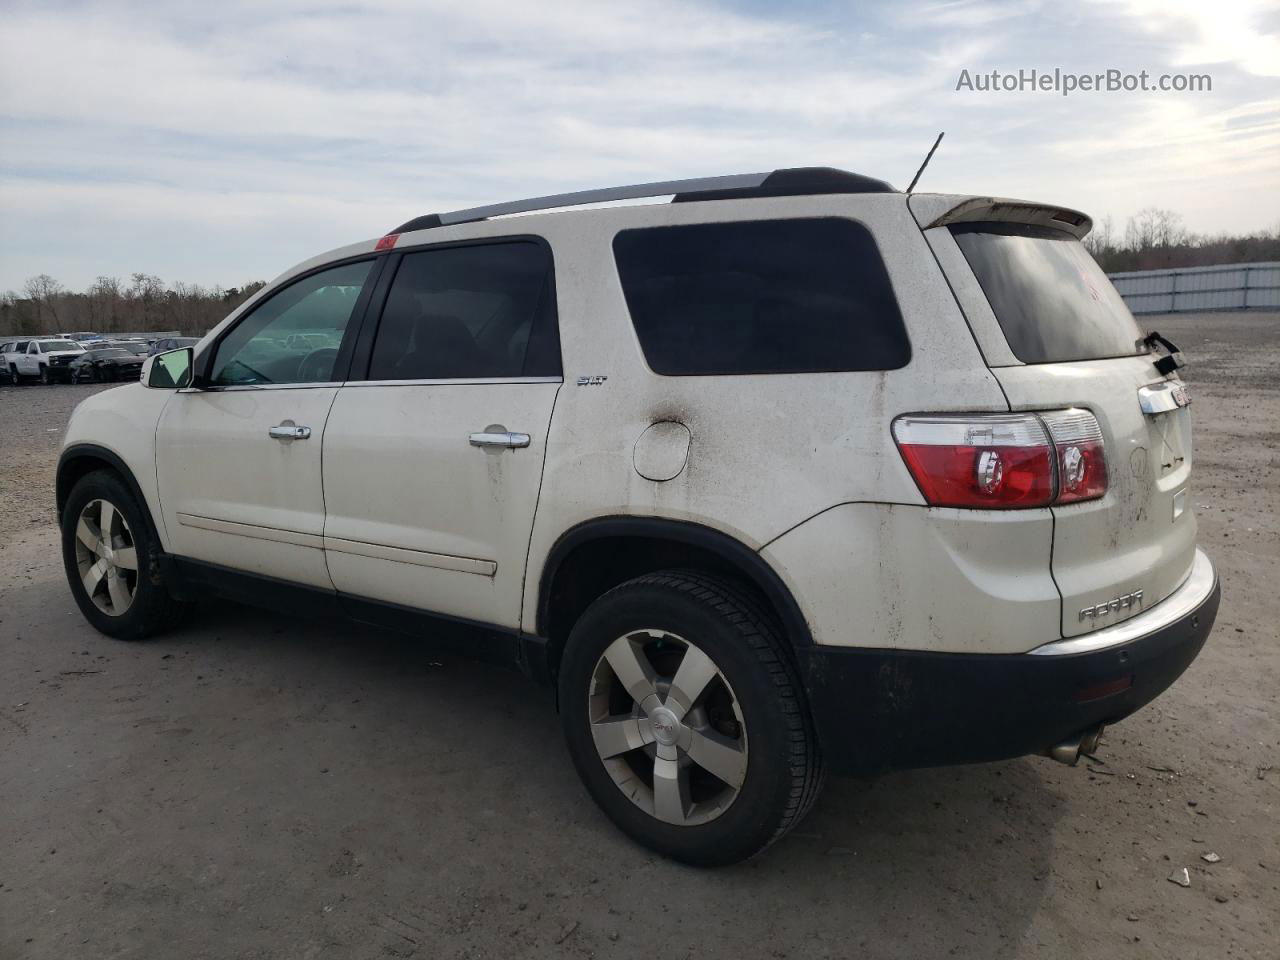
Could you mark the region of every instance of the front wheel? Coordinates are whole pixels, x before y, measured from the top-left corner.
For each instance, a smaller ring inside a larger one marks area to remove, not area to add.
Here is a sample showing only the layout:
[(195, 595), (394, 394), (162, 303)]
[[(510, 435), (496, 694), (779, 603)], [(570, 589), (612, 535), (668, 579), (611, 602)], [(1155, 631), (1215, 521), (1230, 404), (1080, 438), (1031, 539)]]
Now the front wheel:
[(16, 365), (10, 365), (10, 376), (15, 386), (23, 385), (23, 380)]
[(108, 471), (95, 471), (78, 480), (69, 496), (61, 520), (64, 567), (73, 596), (86, 619), (100, 632), (120, 639), (137, 640), (177, 624), (187, 606), (172, 597), (161, 580), (158, 567), (160, 545), (151, 533), (141, 507), (118, 476)]
[(696, 572), (668, 571), (639, 577), (610, 591), (592, 604), (572, 629), (561, 663), (559, 689), (563, 728), (575, 766), (596, 803), (633, 839), (673, 859), (701, 866), (729, 865), (758, 853), (798, 823), (817, 796), (823, 778), (820, 756), (798, 678), (776, 626), (737, 586)]
[(51, 375), (48, 366), (41, 366), (40, 368), (39, 379), (42, 385), (50, 385), (52, 381)]

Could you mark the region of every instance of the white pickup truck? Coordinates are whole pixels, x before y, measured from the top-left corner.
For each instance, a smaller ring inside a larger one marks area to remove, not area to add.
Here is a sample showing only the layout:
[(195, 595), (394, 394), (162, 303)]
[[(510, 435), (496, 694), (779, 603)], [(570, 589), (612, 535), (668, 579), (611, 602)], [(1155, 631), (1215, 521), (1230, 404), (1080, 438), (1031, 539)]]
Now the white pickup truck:
[(8, 345), (3, 356), (3, 364), (13, 382), (18, 385), (31, 378), (38, 378), (40, 382), (48, 384), (58, 380), (70, 382), (70, 362), (85, 352), (76, 342), (64, 339), (32, 339), (15, 341)]

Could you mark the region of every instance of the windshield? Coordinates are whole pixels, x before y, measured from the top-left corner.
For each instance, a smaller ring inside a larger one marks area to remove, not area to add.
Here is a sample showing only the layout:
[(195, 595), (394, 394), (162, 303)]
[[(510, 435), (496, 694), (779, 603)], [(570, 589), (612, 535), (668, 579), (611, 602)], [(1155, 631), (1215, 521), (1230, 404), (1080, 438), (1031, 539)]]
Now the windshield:
[(42, 352), (80, 350), (80, 346), (76, 343), (68, 340), (49, 340), (45, 341), (40, 341), (40, 348)]
[(107, 358), (111, 357), (132, 356), (129, 352), (120, 348), (110, 348), (106, 349), (93, 350), (91, 354), (94, 359)]
[(980, 284), (1015, 356), (1025, 363), (1049, 363), (1135, 355), (1145, 352), (1142, 332), (1115, 287), (1079, 241), (1067, 232), (1029, 225), (993, 222), (954, 225), (950, 230)]

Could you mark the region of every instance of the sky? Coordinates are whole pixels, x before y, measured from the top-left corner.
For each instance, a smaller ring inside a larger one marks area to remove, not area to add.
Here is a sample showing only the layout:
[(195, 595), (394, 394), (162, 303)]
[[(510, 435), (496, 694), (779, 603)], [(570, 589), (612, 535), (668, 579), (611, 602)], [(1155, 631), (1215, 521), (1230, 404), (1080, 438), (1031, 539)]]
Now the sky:
[[(0, 0), (0, 290), (19, 289), (28, 276), (46, 272), (74, 290), (102, 275), (155, 274), (165, 281), (230, 286), (270, 277), (323, 250), (382, 234), (417, 214), (598, 186), (812, 165), (843, 167), (906, 186), (939, 130), (947, 133), (918, 190), (1002, 195), (1064, 204), (1117, 223), (1148, 205), (1174, 210), (1196, 232), (1245, 232), (1280, 227), (1280, 5), (1271, 0), (910, 1), (894, 3), (550, 0), (255, 2), (30, 3)], [(1209, 74), (1211, 92), (984, 92), (956, 89), (962, 74), (1038, 71)]]

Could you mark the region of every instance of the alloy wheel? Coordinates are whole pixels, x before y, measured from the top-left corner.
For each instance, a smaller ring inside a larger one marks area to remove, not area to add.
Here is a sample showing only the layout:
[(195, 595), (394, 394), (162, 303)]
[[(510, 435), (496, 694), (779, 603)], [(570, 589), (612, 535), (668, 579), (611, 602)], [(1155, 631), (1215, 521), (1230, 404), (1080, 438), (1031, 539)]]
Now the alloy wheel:
[(85, 505), (77, 521), (75, 546), (78, 571), (86, 594), (99, 610), (110, 616), (121, 616), (131, 607), (138, 587), (138, 560), (134, 538), (122, 513), (108, 501), (96, 498)]
[(589, 719), (595, 749), (618, 789), (644, 811), (667, 824), (691, 826), (713, 821), (735, 801), (747, 772), (747, 733), (739, 702), (726, 678), (709, 656), (691, 641), (661, 629), (644, 629), (619, 637), (605, 649), (593, 670), (588, 700)]

